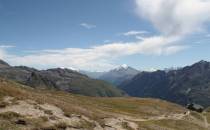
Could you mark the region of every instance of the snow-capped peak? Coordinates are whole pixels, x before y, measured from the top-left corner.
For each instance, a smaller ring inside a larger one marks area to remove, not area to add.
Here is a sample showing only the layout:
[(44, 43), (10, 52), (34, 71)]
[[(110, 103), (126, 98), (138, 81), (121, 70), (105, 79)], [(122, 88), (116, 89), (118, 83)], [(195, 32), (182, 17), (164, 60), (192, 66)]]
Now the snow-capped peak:
[(79, 72), (79, 69), (71, 67), (66, 67), (68, 68), (64, 67), (59, 67), (62, 69), (69, 69), (73, 71)]
[(121, 65), (114, 70), (128, 69), (129, 66), (125, 64), (123, 64)]
[(128, 65), (124, 64), (120, 66), (122, 67), (121, 68), (127, 69), (128, 67)]

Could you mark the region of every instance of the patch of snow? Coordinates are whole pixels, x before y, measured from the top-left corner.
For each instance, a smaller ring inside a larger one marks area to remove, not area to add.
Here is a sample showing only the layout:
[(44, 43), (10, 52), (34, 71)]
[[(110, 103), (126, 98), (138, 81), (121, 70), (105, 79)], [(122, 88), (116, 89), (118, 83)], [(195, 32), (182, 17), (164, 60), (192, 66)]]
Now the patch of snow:
[(128, 69), (129, 66), (127, 64), (123, 64), (121, 65), (115, 69), (113, 70), (118, 70), (116, 71), (123, 69)]
[(121, 66), (121, 67), (127, 69), (128, 67), (128, 65), (124, 64), (122, 65)]

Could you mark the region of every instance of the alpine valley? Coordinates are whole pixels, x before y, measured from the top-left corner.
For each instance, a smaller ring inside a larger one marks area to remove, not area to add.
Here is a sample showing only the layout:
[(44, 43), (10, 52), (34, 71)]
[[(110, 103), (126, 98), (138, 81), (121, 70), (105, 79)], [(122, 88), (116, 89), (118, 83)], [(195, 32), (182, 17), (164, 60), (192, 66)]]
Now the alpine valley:
[[(114, 77), (104, 81), (91, 78), (76, 71), (58, 68), (45, 70), (38, 70), (24, 66), (10, 66), (7, 62), (0, 60), (0, 129), (7, 130), (84, 130), (137, 130), (141, 129), (150, 130), (157, 130), (161, 129), (172, 130), (185, 130), (189, 129), (196, 130), (207, 130), (210, 128), (209, 99), (210, 95), (209, 92), (210, 67), (210, 63), (205, 61), (201, 61), (192, 65), (174, 70), (148, 72), (140, 71), (124, 65), (108, 72), (104, 72), (100, 77)], [(189, 110), (184, 106), (188, 103), (196, 103), (207, 107), (199, 112)], [(120, 84), (116, 86), (110, 85), (115, 83)]]

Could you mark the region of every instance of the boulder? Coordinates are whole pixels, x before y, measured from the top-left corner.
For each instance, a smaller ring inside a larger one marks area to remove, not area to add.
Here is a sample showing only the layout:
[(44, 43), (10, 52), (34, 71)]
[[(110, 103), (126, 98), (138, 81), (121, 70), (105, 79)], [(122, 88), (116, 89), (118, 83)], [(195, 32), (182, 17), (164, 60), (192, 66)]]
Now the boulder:
[(198, 104), (192, 103), (191, 103), (187, 105), (187, 108), (193, 111), (200, 112), (200, 113), (203, 112), (204, 108), (204, 107)]

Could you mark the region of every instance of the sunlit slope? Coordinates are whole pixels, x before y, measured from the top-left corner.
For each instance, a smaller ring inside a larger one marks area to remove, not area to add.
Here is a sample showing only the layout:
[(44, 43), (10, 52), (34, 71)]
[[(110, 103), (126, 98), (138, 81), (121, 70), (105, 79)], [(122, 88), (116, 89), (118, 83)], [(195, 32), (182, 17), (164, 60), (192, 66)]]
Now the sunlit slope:
[(68, 129), (72, 128), (76, 129), (99, 130), (107, 130), (110, 128), (117, 130), (137, 130), (141, 128), (156, 130), (162, 129), (171, 130), (183, 130), (187, 129), (196, 130), (208, 130), (202, 115), (199, 120), (200, 114), (196, 113), (197, 117), (184, 108), (178, 105), (164, 101), (153, 99), (129, 98), (128, 97), (116, 98), (89, 97), (55, 91), (39, 90), (33, 89), (29, 87), (18, 84), (14, 82), (1, 79), (0, 82), (0, 95), (1, 99), (0, 110), (0, 129), (15, 129), (19, 130), (26, 129), (38, 129), (42, 130), (51, 128), (52, 129)]

